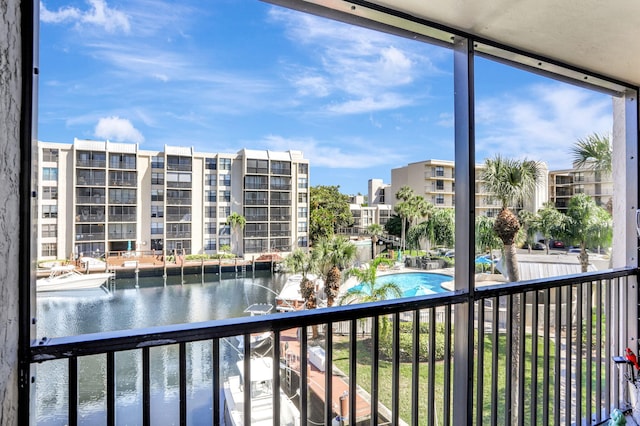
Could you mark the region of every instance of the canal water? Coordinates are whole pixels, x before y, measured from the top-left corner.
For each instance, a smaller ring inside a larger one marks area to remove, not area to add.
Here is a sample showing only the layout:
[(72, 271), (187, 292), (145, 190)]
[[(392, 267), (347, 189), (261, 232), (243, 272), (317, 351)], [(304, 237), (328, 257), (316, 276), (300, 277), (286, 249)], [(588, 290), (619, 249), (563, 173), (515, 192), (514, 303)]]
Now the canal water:
[[(112, 295), (85, 297), (39, 297), (37, 301), (37, 339), (110, 331), (238, 317), (249, 315), (243, 311), (253, 303), (272, 303), (275, 307), (275, 297), (286, 281), (286, 276), (281, 274), (272, 275), (268, 270), (243, 275), (230, 274), (216, 275), (191, 275), (182, 277), (168, 276), (165, 284), (163, 278), (118, 279)], [(171, 346), (150, 349), (151, 375), (151, 401), (152, 425), (179, 425), (178, 395), (179, 391), (178, 346)], [(60, 360), (36, 365), (35, 402), (34, 411), (37, 425), (68, 425), (68, 361)], [(190, 425), (212, 424), (212, 342), (206, 341), (187, 345), (187, 388)], [(118, 425), (142, 425), (142, 369), (141, 350), (116, 353), (116, 392), (117, 402), (116, 421)], [(106, 368), (105, 355), (79, 358), (79, 425), (106, 425), (104, 414), (106, 406)], [(234, 372), (238, 354), (235, 340), (221, 343), (221, 376)]]

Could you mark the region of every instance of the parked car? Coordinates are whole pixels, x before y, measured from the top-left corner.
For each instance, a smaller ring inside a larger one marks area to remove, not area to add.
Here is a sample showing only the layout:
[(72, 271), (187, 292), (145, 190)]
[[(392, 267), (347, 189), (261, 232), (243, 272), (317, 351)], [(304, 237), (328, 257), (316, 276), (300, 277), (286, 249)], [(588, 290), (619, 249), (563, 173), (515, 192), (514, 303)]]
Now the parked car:
[[(545, 246), (543, 243), (537, 242), (538, 243), (534, 243), (531, 247), (532, 250), (545, 250), (546, 247)], [(529, 249), (529, 245), (530, 244), (526, 243), (521, 247), (524, 249)]]

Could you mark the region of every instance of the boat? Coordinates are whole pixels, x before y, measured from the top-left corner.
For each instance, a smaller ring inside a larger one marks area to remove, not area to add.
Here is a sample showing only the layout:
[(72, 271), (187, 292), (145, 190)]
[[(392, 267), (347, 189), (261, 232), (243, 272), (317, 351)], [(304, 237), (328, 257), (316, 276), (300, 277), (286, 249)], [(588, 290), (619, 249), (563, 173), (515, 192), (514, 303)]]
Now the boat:
[[(285, 283), (282, 289), (276, 298), (276, 310), (280, 312), (286, 312), (300, 310), (304, 308), (305, 301), (300, 291), (300, 284), (303, 278), (302, 274), (297, 274), (289, 277)], [(325, 298), (323, 281), (313, 274), (308, 274), (307, 278), (316, 283), (316, 295), (318, 306), (322, 306), (323, 300)]]
[[(240, 375), (230, 376), (224, 383), (224, 406), (225, 426), (239, 426), (244, 425), (244, 390), (249, 389), (251, 393), (251, 424), (255, 426), (266, 425), (273, 426), (273, 357), (260, 357), (250, 359), (251, 378), (249, 387), (244, 385), (244, 362), (240, 361), (236, 364)], [(279, 388), (280, 404), (280, 418), (278, 424), (284, 426), (300, 426), (300, 411), (283, 390)]]
[[(271, 332), (264, 332), (262, 333), (254, 333), (250, 335), (250, 347), (252, 351), (257, 350), (264, 352), (265, 349), (270, 351), (272, 340)], [(265, 315), (271, 312), (273, 305), (268, 303), (255, 303), (246, 308), (243, 312), (251, 314), (249, 316)], [(243, 353), (244, 347), (244, 336), (236, 336), (239, 351)]]
[[(85, 291), (100, 289), (107, 280), (114, 275), (111, 273), (102, 273), (82, 274), (77, 271), (73, 265), (64, 265), (51, 267), (49, 276), (37, 279), (36, 284), (36, 289), (38, 293), (52, 292)], [(108, 291), (105, 287), (103, 291)]]

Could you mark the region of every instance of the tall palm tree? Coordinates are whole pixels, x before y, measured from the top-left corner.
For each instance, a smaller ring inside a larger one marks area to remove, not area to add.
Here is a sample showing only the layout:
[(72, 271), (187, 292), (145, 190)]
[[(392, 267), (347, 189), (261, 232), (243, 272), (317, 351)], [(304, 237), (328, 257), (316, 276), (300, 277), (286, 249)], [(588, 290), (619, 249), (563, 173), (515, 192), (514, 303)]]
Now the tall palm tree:
[(401, 249), (404, 250), (405, 248), (405, 238), (406, 224), (408, 217), (411, 213), (411, 205), (407, 202), (415, 195), (412, 189), (408, 186), (403, 186), (396, 194), (396, 198), (401, 201), (395, 205), (394, 209), (398, 215), (402, 219), (401, 236)]
[(589, 256), (587, 250), (587, 246), (592, 245), (598, 246), (610, 243), (612, 234), (612, 226), (611, 217), (609, 213), (601, 207), (597, 206), (594, 200), (589, 196), (585, 194), (576, 194), (570, 200), (567, 209), (564, 230), (564, 236), (566, 240), (573, 244), (578, 244), (580, 248), (580, 253), (579, 258), (582, 272), (588, 272)]
[(357, 247), (345, 237), (335, 236), (332, 239), (321, 241), (315, 248), (319, 253), (318, 257), (320, 262), (323, 266), (321, 271), (325, 278), (325, 291), (327, 295), (327, 306), (333, 306), (335, 299), (339, 292), (342, 281), (341, 270), (350, 265), (356, 257), (357, 251)]
[(372, 246), (372, 260), (377, 256), (376, 250), (377, 244), (379, 237), (383, 235), (385, 229), (380, 225), (375, 223), (370, 225), (366, 228), (366, 234), (371, 236)]
[(504, 245), (504, 257), (507, 276), (510, 281), (519, 281), (519, 275), (517, 263), (516, 249), (514, 242), (520, 228), (520, 223), (516, 215), (510, 210), (510, 206), (516, 206), (524, 201), (528, 197), (533, 195), (542, 178), (542, 166), (539, 162), (525, 159), (521, 160), (509, 159), (497, 155), (492, 159), (485, 160), (485, 168), (482, 174), (482, 178), (487, 189), (501, 204), (501, 210), (494, 223), (494, 230)]
[[(488, 191), (501, 202), (501, 210), (495, 220), (493, 229), (503, 244), (503, 257), (508, 279), (513, 282), (519, 280), (519, 273), (516, 254), (515, 240), (520, 228), (520, 224), (516, 215), (510, 210), (510, 206), (516, 206), (521, 203), (529, 196), (533, 195), (542, 178), (542, 165), (538, 162), (525, 159), (521, 160), (509, 159), (497, 155), (492, 159), (486, 159), (482, 178)], [(520, 296), (516, 295), (514, 300), (512, 336), (514, 337), (511, 354), (513, 386), (513, 399), (512, 416), (515, 425), (518, 415), (518, 401), (517, 392), (519, 381), (525, 379), (519, 376), (519, 358), (521, 349), (519, 337), (521, 313), (519, 307)]]
[(246, 221), (245, 217), (233, 211), (227, 218), (227, 223), (231, 228), (232, 232), (235, 236), (237, 240), (238, 244), (237, 243), (237, 248), (239, 248), (241, 239), (240, 239), (238, 230), (242, 230), (246, 225)]

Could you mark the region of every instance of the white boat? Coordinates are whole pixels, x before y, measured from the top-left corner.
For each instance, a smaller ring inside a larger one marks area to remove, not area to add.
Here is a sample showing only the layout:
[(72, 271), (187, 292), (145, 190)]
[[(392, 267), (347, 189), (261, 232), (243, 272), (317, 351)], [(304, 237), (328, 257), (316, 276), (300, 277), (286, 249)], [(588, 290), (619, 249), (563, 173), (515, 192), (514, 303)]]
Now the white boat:
[[(251, 393), (251, 419), (250, 424), (258, 426), (263, 425), (273, 425), (273, 359), (269, 356), (250, 359), (251, 382), (249, 387), (244, 385), (244, 361), (236, 363), (241, 375), (231, 376), (224, 382), (224, 398), (225, 426), (239, 426), (244, 425), (244, 390), (248, 388)], [(280, 400), (280, 418), (278, 424), (284, 426), (300, 426), (300, 414), (298, 409), (281, 388), (279, 392)]]
[(37, 292), (52, 292), (75, 291), (86, 291), (99, 289), (113, 274), (111, 273), (102, 273), (82, 274), (76, 271), (74, 265), (67, 265), (63, 266), (55, 266), (51, 268), (49, 277), (36, 279), (36, 288)]
[[(296, 311), (304, 308), (305, 300), (302, 296), (300, 290), (300, 286), (303, 276), (299, 274), (289, 276), (282, 289), (276, 298), (276, 310), (280, 312)], [(321, 306), (325, 297), (323, 281), (313, 274), (308, 274), (307, 278), (316, 284), (316, 299), (319, 307)]]

